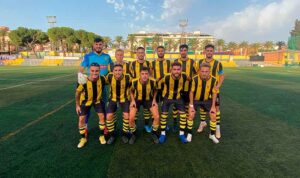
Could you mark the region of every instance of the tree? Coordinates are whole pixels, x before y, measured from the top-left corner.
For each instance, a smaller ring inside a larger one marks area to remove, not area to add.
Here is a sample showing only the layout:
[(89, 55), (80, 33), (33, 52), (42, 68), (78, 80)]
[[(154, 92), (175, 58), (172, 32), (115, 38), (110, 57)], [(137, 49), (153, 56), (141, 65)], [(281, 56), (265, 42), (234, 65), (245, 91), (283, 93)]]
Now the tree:
[(105, 36), (104, 38), (103, 36), (103, 40), (104, 42), (105, 48), (108, 48), (112, 46), (112, 39), (109, 37)]
[(77, 30), (74, 32), (74, 36), (75, 34), (77, 41), (78, 46), (79, 44), (79, 48), (81, 52), (85, 51), (86, 52), (91, 48), (93, 41), (92, 39), (92, 42), (90, 42), (89, 37), (89, 32), (88, 32), (84, 30)]
[(141, 44), (145, 49), (148, 44), (149, 46), (148, 38), (145, 37), (138, 42)]
[(188, 43), (190, 47), (194, 52), (194, 54), (199, 47), (199, 43), (198, 39), (194, 38), (190, 38), (188, 41)]
[(78, 30), (77, 33), (74, 29), (67, 27), (55, 27), (53, 28), (48, 29), (48, 35), (53, 46), (55, 46), (55, 50), (57, 50), (60, 48), (63, 52), (65, 55), (65, 52), (70, 51), (74, 49), (74, 45), (79, 44), (84, 44), (84, 47), (92, 46), (93, 42), (95, 37), (101, 37), (91, 32), (87, 32), (83, 30)]
[(174, 52), (178, 49), (180, 44), (181, 44), (181, 40), (174, 40), (173, 47), (172, 48)]
[(231, 43), (230, 41), (227, 45), (227, 49), (230, 49), (228, 50), (233, 51), (237, 49), (238, 47), (237, 43), (231, 41)]
[(216, 45), (219, 52), (222, 51), (223, 51), (223, 49), (225, 45), (225, 40), (221, 39), (219, 39), (216, 41)]
[(152, 40), (151, 46), (154, 54), (156, 49), (156, 48), (160, 45), (162, 41), (162, 37), (161, 37), (157, 34), (155, 34)]
[(165, 45), (166, 47), (166, 51), (170, 52), (172, 50), (174, 43), (174, 41), (173, 40), (169, 38), (169, 40), (168, 38)]
[(0, 51), (5, 51), (5, 36), (7, 35), (7, 31), (0, 29), (0, 39), (1, 37), (0, 42)]
[(273, 49), (274, 43), (271, 41), (267, 41), (263, 44), (264, 50), (267, 50), (268, 51)]
[(129, 47), (131, 51), (134, 51), (135, 47), (134, 49), (134, 45), (137, 41), (136, 42), (136, 37), (135, 36), (131, 34), (132, 35), (128, 35), (127, 40), (128, 44), (129, 42), (130, 47)]
[(34, 53), (37, 57), (35, 49), (36, 45), (41, 45), (45, 44), (49, 41), (48, 37), (46, 33), (41, 31), (42, 30), (30, 29), (22, 27), (20, 27), (15, 30), (13, 30), (9, 33), (9, 37), (11, 41), (11, 43), (15, 45), (20, 47), (24, 47), (28, 50), (29, 49), (34, 52)]
[(123, 37), (121, 36), (116, 36), (114, 42), (115, 42), (115, 46), (118, 48), (120, 48), (123, 43)]
[(203, 40), (201, 43), (201, 47), (203, 51), (204, 49), (204, 48), (206, 45), (211, 44), (211, 41), (207, 39)]
[(278, 50), (282, 50), (282, 48), (286, 45), (284, 41), (279, 41), (275, 44), (278, 46)]
[(251, 49), (255, 52), (256, 55), (258, 53), (262, 45), (260, 43), (256, 42), (257, 43), (253, 43), (250, 45)]
[(242, 55), (246, 55), (248, 52), (249, 45), (247, 41), (243, 41), (239, 44), (239, 48), (243, 49), (242, 50)]

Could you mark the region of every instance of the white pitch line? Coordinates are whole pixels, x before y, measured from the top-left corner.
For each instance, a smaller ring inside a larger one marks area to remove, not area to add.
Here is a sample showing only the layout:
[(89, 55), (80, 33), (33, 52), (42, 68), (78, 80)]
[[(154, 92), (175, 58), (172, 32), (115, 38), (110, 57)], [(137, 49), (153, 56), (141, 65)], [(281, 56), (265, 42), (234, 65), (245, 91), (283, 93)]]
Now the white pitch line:
[(34, 120), (28, 123), (22, 127), (2, 137), (0, 137), (0, 142), (9, 139), (9, 138), (14, 136), (25, 129), (31, 126), (36, 124), (45, 119), (49, 116), (57, 112), (74, 101), (74, 99), (71, 99), (71, 100), (62, 105), (55, 109)]
[(44, 82), (42, 81), (47, 81), (51, 80), (65, 77), (70, 76), (75, 74), (67, 74), (69, 75), (60, 76), (52, 78), (45, 79), (43, 80), (39, 80), (31, 82), (20, 84), (8, 87), (2, 88), (0, 88), (0, 92), (1, 91), (9, 89), (18, 87), (31, 84), (33, 83)]

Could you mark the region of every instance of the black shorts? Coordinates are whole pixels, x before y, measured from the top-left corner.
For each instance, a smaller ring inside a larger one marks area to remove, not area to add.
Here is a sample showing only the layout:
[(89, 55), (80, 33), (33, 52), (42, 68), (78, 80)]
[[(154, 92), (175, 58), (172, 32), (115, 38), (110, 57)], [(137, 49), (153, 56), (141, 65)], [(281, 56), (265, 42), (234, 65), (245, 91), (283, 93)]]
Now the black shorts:
[(159, 103), (163, 101), (162, 92), (164, 90), (160, 89), (157, 89), (157, 91), (156, 102)]
[(145, 109), (151, 110), (150, 109), (152, 106), (152, 101), (154, 100), (146, 101), (141, 101), (135, 100), (136, 104), (136, 108), (137, 108), (139, 112), (140, 107), (143, 106), (144, 110)]
[(162, 112), (168, 112), (171, 105), (174, 104), (174, 108), (175, 107), (180, 111), (185, 112), (185, 108), (184, 101), (183, 99), (174, 99), (176, 100), (164, 98), (162, 105)]
[(129, 105), (130, 105), (129, 101), (121, 102), (119, 102), (109, 101), (107, 109), (107, 113), (115, 113), (117, 111), (118, 107), (118, 103), (122, 110), (122, 112), (127, 113), (129, 113)]
[(182, 97), (184, 101), (185, 104), (189, 104), (189, 92), (187, 91), (183, 91), (182, 93)]
[(216, 106), (220, 106), (220, 94), (218, 92), (216, 100)]
[(194, 99), (194, 107), (196, 111), (198, 107), (199, 107), (205, 111), (205, 112), (209, 112), (211, 110), (212, 104), (212, 100), (202, 101), (195, 101)]
[(102, 102), (99, 103), (90, 105), (91, 106), (86, 106), (85, 103), (82, 103), (80, 107), (81, 109), (81, 113), (80, 111), (79, 116), (83, 116), (87, 115), (90, 111), (91, 107), (93, 106), (96, 112), (99, 113), (105, 113), (105, 108)]

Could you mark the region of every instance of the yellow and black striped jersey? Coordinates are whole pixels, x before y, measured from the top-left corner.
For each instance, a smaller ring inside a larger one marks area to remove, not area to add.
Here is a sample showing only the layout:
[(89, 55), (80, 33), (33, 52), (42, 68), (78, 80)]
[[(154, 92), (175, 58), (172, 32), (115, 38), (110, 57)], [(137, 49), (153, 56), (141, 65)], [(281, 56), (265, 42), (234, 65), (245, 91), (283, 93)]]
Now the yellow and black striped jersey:
[(131, 90), (134, 91), (134, 97), (136, 100), (143, 101), (149, 101), (153, 100), (154, 93), (156, 89), (156, 80), (153, 78), (149, 78), (148, 82), (144, 84), (143, 85), (140, 81), (140, 79), (135, 79), (132, 81)]
[(115, 102), (119, 101), (120, 102), (124, 102), (129, 100), (130, 95), (131, 79), (130, 75), (128, 74), (123, 75), (121, 79), (120, 80), (116, 80), (113, 74), (114, 73), (109, 73), (106, 77), (106, 81), (109, 85), (110, 83), (110, 100), (114, 101)]
[(141, 69), (143, 68), (141, 67), (148, 67), (150, 71), (150, 69), (152, 69), (151, 63), (149, 61), (145, 60), (144, 61), (143, 63), (138, 62), (138, 60), (131, 62), (130, 67), (131, 76), (134, 78), (139, 78)]
[(157, 87), (158, 89), (162, 89), (162, 88), (161, 84), (160, 79), (162, 79), (165, 74), (170, 73), (171, 63), (171, 61), (169, 60), (164, 59), (162, 60), (157, 59), (153, 61), (152, 62), (152, 72), (153, 76), (157, 81)]
[[(197, 74), (197, 66), (194, 60), (189, 58), (185, 61), (184, 61), (179, 58), (180, 59), (176, 59), (175, 62), (179, 62), (182, 66), (181, 65), (182, 71), (183, 72), (187, 75), (188, 78), (193, 79), (191, 78)], [(189, 83), (186, 83), (185, 87), (184, 85), (184, 91), (187, 92), (189, 91)]]
[(93, 104), (97, 104), (100, 103), (102, 94), (102, 91), (105, 84), (105, 80), (104, 76), (100, 76), (98, 80), (94, 82), (89, 80), (84, 84), (78, 84), (77, 87), (76, 92), (81, 93), (80, 98), (80, 105), (83, 104), (85, 104), (85, 106), (89, 106)]
[(200, 65), (203, 63), (207, 63), (210, 64), (211, 68), (210, 70), (211, 72), (209, 73), (219, 81), (219, 76), (223, 74), (224, 74), (222, 63), (217, 60), (214, 59), (209, 62), (208, 63), (205, 59), (201, 59), (199, 62), (199, 64), (198, 65), (200, 69)]
[(163, 97), (167, 98), (168, 99), (180, 99), (181, 95), (182, 90), (183, 91), (185, 83), (188, 82), (188, 78), (186, 74), (182, 73), (181, 72), (180, 78), (176, 80), (174, 78), (173, 80), (172, 74), (166, 74), (163, 78), (161, 82), (162, 82), (163, 86), (163, 94), (162, 92)]
[(194, 94), (194, 100), (200, 101), (204, 101), (212, 99), (212, 94), (214, 93), (218, 93), (219, 91), (214, 89), (214, 88), (217, 84), (217, 80), (216, 78), (211, 76), (207, 81), (201, 79), (200, 76), (201, 75), (197, 75), (193, 77), (191, 88), (191, 92), (195, 93)]
[[(131, 76), (130, 66), (130, 62), (124, 61), (122, 62), (124, 63), (120, 63), (123, 65), (123, 74), (125, 75), (126, 74), (130, 74)], [(113, 68), (114, 64), (115, 64), (119, 63), (116, 61), (115, 62), (110, 64), (109, 67), (109, 71), (112, 72), (113, 72)]]

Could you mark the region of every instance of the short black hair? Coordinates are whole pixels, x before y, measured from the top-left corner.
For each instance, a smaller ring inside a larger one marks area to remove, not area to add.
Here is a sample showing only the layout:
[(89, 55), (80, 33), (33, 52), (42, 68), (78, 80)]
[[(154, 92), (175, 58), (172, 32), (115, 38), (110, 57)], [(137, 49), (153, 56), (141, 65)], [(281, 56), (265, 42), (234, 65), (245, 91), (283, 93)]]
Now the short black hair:
[(141, 49), (144, 51), (145, 51), (145, 48), (140, 46), (140, 47), (137, 48), (137, 51)]
[(99, 64), (94, 62), (95, 63), (93, 63), (89, 66), (93, 66), (100, 67), (100, 65)]
[(206, 67), (210, 69), (211, 67), (209, 63), (204, 63), (200, 64), (200, 69), (204, 67)]
[(149, 68), (144, 66), (144, 67), (141, 68), (140, 72), (145, 71), (149, 72)]
[(172, 65), (172, 69), (174, 66), (178, 66), (181, 67), (181, 63), (180, 63), (176, 61), (177, 62), (172, 63), (171, 67)]
[(119, 63), (115, 63), (113, 66), (113, 70), (115, 67), (121, 67), (123, 70), (123, 65)]
[(164, 46), (159, 46), (156, 48), (157, 50), (161, 48), (161, 49), (165, 49)]
[(211, 48), (215, 49), (214, 45), (210, 44), (208, 44), (204, 47), (206, 48), (204, 49)]
[(94, 38), (94, 43), (104, 42), (103, 41), (103, 39), (99, 37), (95, 37), (97, 38)]
[(179, 50), (183, 49), (184, 48), (188, 49), (188, 45), (186, 44), (181, 44), (179, 48)]

